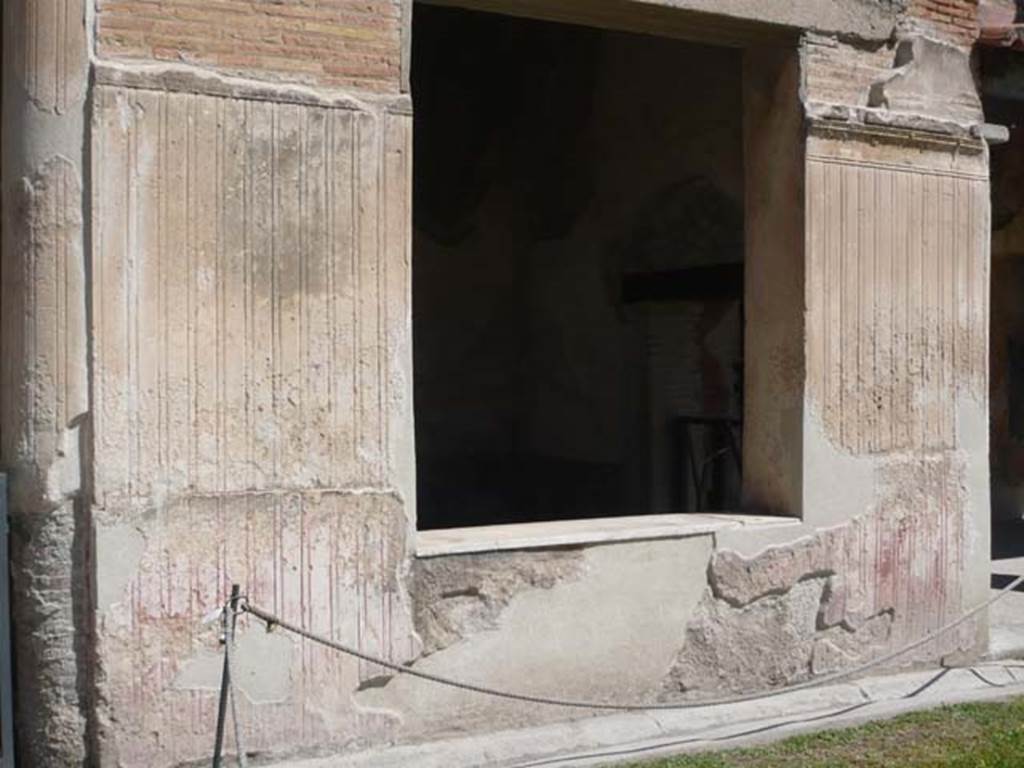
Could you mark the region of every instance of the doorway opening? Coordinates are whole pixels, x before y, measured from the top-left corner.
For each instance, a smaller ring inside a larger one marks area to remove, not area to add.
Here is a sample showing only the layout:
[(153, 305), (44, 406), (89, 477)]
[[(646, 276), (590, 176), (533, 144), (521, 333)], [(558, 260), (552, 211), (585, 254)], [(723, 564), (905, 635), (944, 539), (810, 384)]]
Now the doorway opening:
[(743, 198), (742, 51), (657, 37), (418, 4), (414, 7), (412, 89), (414, 105), (413, 322), (419, 529), (675, 512), (735, 510), (739, 507), (743, 400)]

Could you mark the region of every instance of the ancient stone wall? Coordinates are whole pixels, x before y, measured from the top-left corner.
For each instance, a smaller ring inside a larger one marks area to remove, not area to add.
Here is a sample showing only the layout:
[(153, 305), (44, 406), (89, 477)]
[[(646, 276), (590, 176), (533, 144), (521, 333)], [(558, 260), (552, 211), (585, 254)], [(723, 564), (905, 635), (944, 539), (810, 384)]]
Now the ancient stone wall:
[[(720, 536), (708, 567), (709, 585), (666, 683), (667, 692), (697, 695), (783, 684), (864, 661), (904, 645), (945, 624), (986, 596), (989, 521), (987, 447), (988, 240), (987, 154), (981, 141), (815, 120), (805, 145), (803, 299), (791, 316), (803, 350), (797, 363), (748, 344), (762, 360), (759, 370), (776, 375), (803, 399), (800, 436), (779, 443), (800, 455), (799, 507), (806, 528), (784, 543), (751, 536)], [(934, 660), (950, 654), (977, 654), (985, 645), (984, 619), (898, 660), (900, 664)], [(748, 465), (788, 467), (777, 455), (750, 445)], [(748, 479), (754, 498), (766, 497), (760, 474)], [(771, 316), (764, 305), (747, 307), (750, 321)], [(762, 403), (759, 419), (766, 420), (772, 406)], [(776, 258), (771, 248), (759, 255)]]
[[(218, 683), (209, 634), (198, 622), (218, 605), (231, 581), (245, 584), (250, 598), (296, 620), (400, 661), (415, 651), (403, 581), (409, 544), (410, 435), (408, 266), (410, 116), (392, 104), (297, 103), (261, 90), (257, 98), (99, 84), (94, 97), (93, 243), (96, 554), (104, 759), (174, 764), (202, 757), (207, 752)], [(242, 680), (247, 741), (254, 748), (280, 751), (339, 743), (372, 730), (372, 719), (353, 718), (346, 694), (363, 673), (359, 666), (318, 649), (296, 648), (283, 636), (264, 649), (281, 665), (281, 684), (270, 692), (262, 669)]]
[(926, 32), (961, 46), (970, 47), (977, 38), (978, 32), (977, 14), (978, 10), (978, 0), (909, 0), (906, 12), (912, 24)]
[(309, 83), (327, 87), (346, 87), (377, 91), (392, 90), (401, 73), (401, 23), (403, 8), (401, 0), (345, 0), (327, 3), (285, 2), (252, 2), (248, 0), (96, 0), (96, 49), (101, 58), (140, 62), (171, 62), (206, 67), (263, 79)]
[[(984, 240), (984, 155), (978, 144), (923, 146), (908, 133), (822, 127), (806, 146), (796, 111), (751, 124), (774, 163), (786, 156), (796, 177), (766, 172), (748, 202), (755, 207), (774, 189), (776, 209), (759, 210), (767, 241), (779, 245), (778, 262), (752, 251), (762, 268), (805, 256), (783, 296), (797, 326), (778, 315), (758, 337), (782, 396), (795, 394), (801, 406), (781, 419), (782, 448), (803, 447), (783, 460), (795, 493), (778, 510), (802, 515), (812, 535), (745, 559), (707, 539), (591, 549), (547, 563), (542, 555), (483, 556), (418, 568), (420, 593), (411, 590), (406, 438), (409, 370), (402, 366), (407, 321), (408, 119), (390, 102), (309, 104), (280, 92), (211, 93), (193, 84), (172, 92), (101, 73), (93, 150), (98, 218), (94, 225), (96, 292), (96, 508), (102, 713), (105, 758), (173, 764), (205, 753), (215, 700), (216, 650), (195, 624), (238, 579), (253, 599), (304, 625), (424, 669), (544, 692), (554, 689), (586, 699), (608, 695), (607, 679), (595, 684), (595, 669), (616, 670), (615, 649), (643, 641), (648, 665), (627, 693), (635, 698), (782, 684), (858, 661), (933, 629), (977, 596), (964, 574), (984, 546), (972, 429), (984, 402), (983, 337)], [(384, 679), (374, 670), (245, 625), (241, 641), (244, 736), (253, 748), (283, 752), (449, 732), (454, 711), (465, 728), (540, 722), (551, 715)], [(784, 60), (754, 106), (798, 108), (794, 60)], [(836, 99), (873, 109), (871, 85), (888, 82), (895, 64), (871, 49), (857, 95)], [(977, 649), (981, 630), (973, 627), (916, 658)], [(920, 77), (932, 71), (931, 49), (911, 62)], [(634, 612), (608, 621), (608, 601)], [(560, 626), (541, 640), (531, 630), (543, 622)], [(186, 579), (193, 586), (187, 600), (172, 586)], [(842, 503), (834, 502), (836, 474), (844, 479)], [(414, 626), (433, 653), (421, 658)], [(291, 657), (272, 676), (263, 665)], [(775, 659), (757, 649), (784, 648)], [(781, 207), (799, 214), (774, 219)]]
[[(811, 537), (773, 546), (755, 536), (720, 537), (709, 567), (709, 586), (669, 679), (669, 691), (706, 692), (746, 679), (768, 686), (869, 658), (935, 628), (987, 594), (987, 571), (970, 564), (987, 561), (989, 517), (987, 478), (987, 381), (989, 209), (986, 146), (968, 131), (981, 116), (966, 57), (953, 46), (917, 38), (903, 39), (894, 51), (810, 35), (804, 42), (801, 64), (803, 106), (808, 114), (807, 137), (784, 144), (784, 132), (755, 130), (748, 140), (748, 173), (767, 147), (777, 172), (798, 155), (802, 221), (780, 218), (785, 192), (770, 193), (770, 183), (748, 178), (749, 270), (791, 299), (776, 302), (753, 295), (748, 307), (748, 397), (745, 477), (747, 497), (800, 515)], [(919, 653), (930, 660), (948, 653), (976, 653), (985, 644), (983, 621)], [(804, 242), (777, 250), (755, 234), (761, 225), (788, 238), (798, 226)], [(785, 107), (778, 90), (757, 126), (785, 127)], [(861, 63), (839, 78), (837, 61)], [(760, 330), (766, 325), (789, 330), (783, 337)], [(756, 69), (770, 87), (768, 61)], [(766, 100), (762, 92), (752, 91), (751, 108)]]
[(2, 250), (0, 273), (0, 466), (10, 472), (11, 562), (16, 670), (19, 762), (26, 765), (63, 766), (82, 762), (94, 740), (90, 594), (88, 588), (89, 528), (87, 503), (89, 426), (86, 311), (84, 115), (87, 75), (86, 3), (81, 0), (58, 0), (46, 3), (18, 0), (3, 4)]
[[(405, 582), (412, 529), (411, 390), (409, 315), (411, 113), (401, 91), (401, 3), (176, 2), (98, 2), (96, 84), (92, 101), (92, 307), (94, 484), (99, 750), (102, 763), (173, 765), (202, 758), (210, 749), (219, 677), (215, 627), (200, 624), (234, 581), (244, 584), (250, 598), (308, 627), (402, 662), (417, 652)], [(248, 749), (286, 753), (380, 738), (387, 720), (354, 712), (350, 693), (376, 670), (242, 622), (239, 660), (240, 710)]]
[(889, 41), (856, 44), (825, 35), (810, 34), (805, 37), (802, 48), (803, 64), (801, 75), (806, 99), (810, 101), (841, 104), (852, 106), (868, 106), (870, 85), (891, 71), (895, 57), (893, 43)]
[[(16, 0), (4, 4), (1, 461), (11, 471), (20, 748), (26, 765), (174, 765), (206, 758), (212, 739), (220, 664), (216, 626), (201, 623), (238, 581), (252, 600), (314, 631), (400, 662), (519, 689), (528, 681), (553, 681), (543, 693), (632, 697), (775, 684), (847, 664), (917, 636), (987, 594), (987, 155), (969, 130), (981, 118), (964, 52), (971, 2), (913, 2), (910, 16), (947, 42), (905, 38), (890, 45), (898, 3), (798, 3), (773, 21), (817, 30), (803, 45), (749, 60), (748, 141), (757, 151), (748, 169), (748, 219), (757, 235), (751, 304), (766, 318), (752, 370), (763, 387), (746, 408), (764, 421), (747, 454), (750, 502), (803, 518), (785, 529), (583, 548), (556, 554), (484, 556), (414, 565), (410, 306), (411, 106), (402, 94), (409, 7), (390, 2), (252, 2)], [(440, 708), (431, 689), (379, 679), (380, 671), (242, 620), (237, 669), (245, 744), (264, 755), (333, 750), (443, 732), (451, 710), (479, 729), (551, 718), (548, 712), (509, 710), (452, 692)], [(920, 657), (980, 650), (986, 637), (980, 623)], [(719, 6), (749, 26), (762, 6), (736, 0)], [(621, 654), (623, 647), (639, 648), (640, 675)], [(616, 27), (620, 3), (597, 19)], [(94, 41), (93, 88), (87, 98), (89, 51)], [(706, 15), (711, 2), (692, 0), (685, 8)], [(757, 655), (763, 647), (787, 647), (784, 657)]]
[[(648, 702), (658, 698), (687, 624), (700, 600), (705, 584), (703, 569), (713, 548), (710, 536), (625, 542), (607, 545), (430, 558), (416, 561), (416, 626), (430, 654), (416, 660), (416, 668), (507, 689), (576, 699)], [(577, 717), (573, 710), (510, 702), (435, 686), (402, 676), (386, 678), (355, 695), (359, 705), (375, 712), (388, 712), (394, 719), (395, 735), (400, 738), (431, 738), (468, 731), (492, 731)]]

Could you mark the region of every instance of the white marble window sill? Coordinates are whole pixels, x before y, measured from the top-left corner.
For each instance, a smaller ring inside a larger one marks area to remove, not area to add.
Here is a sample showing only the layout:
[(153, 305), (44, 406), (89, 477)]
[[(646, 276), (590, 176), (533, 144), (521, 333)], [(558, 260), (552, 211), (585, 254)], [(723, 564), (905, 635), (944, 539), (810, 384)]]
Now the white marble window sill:
[(422, 558), (448, 555), (584, 545), (624, 541), (690, 537), (728, 530), (801, 526), (801, 521), (797, 518), (725, 513), (668, 514), (539, 522), (431, 530), (416, 532), (416, 556)]

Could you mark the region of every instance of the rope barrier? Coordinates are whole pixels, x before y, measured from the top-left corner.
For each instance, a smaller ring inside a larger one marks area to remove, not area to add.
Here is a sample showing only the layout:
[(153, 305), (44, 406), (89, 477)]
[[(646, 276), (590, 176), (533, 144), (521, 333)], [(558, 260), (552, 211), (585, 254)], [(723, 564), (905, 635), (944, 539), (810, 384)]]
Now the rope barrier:
[[(234, 612), (247, 613), (266, 624), (268, 632), (277, 627), (315, 643), (394, 672), (448, 687), (503, 699), (528, 703), (580, 709), (615, 711), (682, 710), (749, 702), (826, 685), (860, 675), (875, 667), (883, 665), (947, 634), (999, 600), (1024, 582), (1024, 574), (1013, 579), (997, 593), (952, 621), (898, 649), (850, 668), (792, 685), (754, 693), (722, 698), (674, 703), (622, 704), (554, 698), (493, 688), (427, 672), (386, 660), (331, 639), (316, 634), (249, 603), (246, 598), (236, 599)], [(226, 605), (225, 610), (233, 610)]]

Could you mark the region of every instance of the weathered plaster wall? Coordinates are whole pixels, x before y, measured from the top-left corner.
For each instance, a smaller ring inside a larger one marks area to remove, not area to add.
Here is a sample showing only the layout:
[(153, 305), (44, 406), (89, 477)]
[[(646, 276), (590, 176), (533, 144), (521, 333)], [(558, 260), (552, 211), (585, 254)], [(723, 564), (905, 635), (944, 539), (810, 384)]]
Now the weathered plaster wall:
[[(711, 536), (542, 551), (453, 556), (417, 561), (417, 628), (431, 654), (417, 661), (416, 668), (502, 688), (573, 699), (642, 702), (657, 698), (688, 621), (698, 603), (705, 585), (704, 567), (711, 553)], [(393, 713), (399, 738), (435, 737), (458, 730), (488, 730), (579, 716), (571, 711), (492, 699), (399, 677), (356, 696), (360, 705)]]
[(82, 762), (93, 736), (88, 561), (88, 517), (83, 494), (87, 484), (88, 406), (84, 208), (84, 110), (87, 77), (86, 4), (81, 0), (46, 2), (14, 0), (3, 4), (2, 208), (0, 279), (0, 467), (11, 473), (13, 634), (15, 638), (19, 761), (24, 765), (63, 766)]
[(844, 135), (840, 133), (812, 138), (808, 160), (808, 392), (830, 442), (853, 455), (954, 450), (957, 444), (956, 415), (958, 396), (984, 399), (987, 353), (988, 230), (986, 157), (979, 145), (918, 148), (897, 137)]
[[(92, 337), (95, 420), (94, 504), (100, 753), (102, 763), (172, 765), (205, 757), (210, 749), (220, 675), (215, 626), (202, 626), (201, 618), (221, 603), (231, 582), (242, 583), (251, 599), (320, 632), (402, 662), (418, 652), (407, 588), (413, 495), (409, 297), (411, 115), (399, 92), (397, 7), (170, 3), (100, 3), (98, 55), (119, 60), (99, 63), (92, 103)], [(277, 753), (332, 749), (385, 737), (387, 720), (353, 706), (351, 692), (376, 670), (242, 621), (239, 651), (240, 712), (248, 749)], [(331, 90), (338, 85), (389, 92), (380, 96)], [(387, 49), (370, 67), (363, 47)]]
[[(832, 130), (824, 128), (812, 135), (808, 151), (808, 403), (805, 443), (808, 459), (804, 492), (805, 522), (827, 526), (869, 512), (879, 525), (886, 525), (892, 498), (906, 499), (929, 514), (908, 519), (899, 511), (895, 518), (915, 548), (928, 546), (940, 562), (961, 564), (946, 571), (941, 592), (927, 588), (934, 577), (915, 563), (913, 551), (897, 559), (897, 567), (929, 597), (920, 599), (934, 622), (943, 615), (940, 601), (969, 606), (986, 594), (989, 525), (987, 409), (989, 244), (988, 239), (987, 153), (982, 142)], [(927, 541), (938, 531), (947, 532), (938, 555)], [(850, 493), (836, 493), (839, 477), (848, 481)], [(984, 627), (978, 627), (978, 644), (985, 643)]]
[[(244, 584), (251, 599), (309, 626), (403, 661), (416, 651), (405, 588), (412, 481), (409, 357), (409, 116), (382, 105), (320, 105), (99, 85), (94, 96), (93, 366), (96, 413), (95, 501), (98, 649), (101, 677), (104, 761), (166, 765), (202, 757), (209, 748), (218, 681), (211, 665), (195, 668), (211, 651), (214, 628), (201, 629), (201, 617), (220, 603), (231, 580)], [(355, 714), (347, 699), (364, 670), (342, 658), (279, 638), (269, 651), (288, 682), (273, 696), (260, 696), (263, 669), (242, 683), (246, 741), (255, 749), (328, 748), (373, 733), (375, 718)]]
[[(986, 408), (988, 244), (987, 153), (978, 139), (865, 124), (864, 117), (804, 122), (796, 56), (777, 51), (750, 51), (747, 56), (748, 299), (746, 492), (749, 502), (800, 515), (804, 524), (770, 535), (754, 530), (720, 535), (689, 557), (676, 583), (699, 595), (676, 620), (680, 633), (658, 643), (646, 696), (701, 696), (780, 685), (850, 666), (919, 638), (983, 599), (988, 587), (988, 529)], [(526, 596), (537, 605), (536, 622), (557, 622), (563, 613), (554, 592), (592, 579), (590, 571), (565, 553), (524, 553), (431, 559), (419, 564), (418, 625), (432, 654), (416, 662), (423, 669), (522, 686), (538, 678), (545, 693), (572, 691), (599, 698), (613, 689), (570, 674), (571, 662), (590, 651), (585, 619), (574, 616), (558, 640), (559, 654), (540, 651), (541, 669), (516, 660), (524, 645), (537, 652), (536, 635), (524, 633), (511, 617)], [(401, 733), (414, 735), (448, 727), (425, 702), (439, 694), (397, 679), (366, 695), (374, 704), (406, 714)], [(542, 714), (452, 694), (446, 712), (459, 711), (470, 728), (531, 721)], [(904, 664), (979, 653), (986, 645), (983, 618), (895, 663)], [(903, 116), (947, 120), (950, 100), (930, 92), (929, 112), (904, 111)], [(916, 60), (917, 78), (934, 74), (931, 52)], [(865, 107), (872, 83), (889, 75), (882, 66), (862, 83)], [(629, 562), (628, 545), (611, 545), (602, 551)], [(947, 95), (960, 93), (961, 79), (946, 78)], [(537, 674), (513, 675), (509, 669), (534, 669)], [(675, 646), (667, 667), (663, 651)]]
[[(83, 763), (168, 765), (205, 758), (211, 745), (218, 670), (216, 628), (199, 622), (237, 580), (255, 601), (305, 626), (399, 661), (418, 659), (422, 667), (521, 690), (532, 680), (554, 695), (636, 698), (787, 681), (853, 661), (928, 630), (987, 593), (987, 246), (986, 155), (977, 143), (864, 130), (858, 114), (837, 115), (856, 127), (815, 132), (805, 164), (798, 88), (810, 106), (816, 84), (831, 83), (831, 102), (964, 125), (973, 119), (960, 74), (923, 103), (885, 95), (894, 66), (944, 72), (967, 63), (929, 45), (907, 62), (885, 48), (897, 4), (801, 3), (781, 23), (843, 29), (877, 44), (821, 43), (822, 58), (766, 55), (747, 106), (761, 121), (759, 185), (747, 189), (773, 253), (788, 305), (761, 356), (766, 422), (778, 439), (761, 443), (762, 477), (781, 477), (750, 500), (804, 516), (806, 538), (742, 535), (695, 538), (422, 563), (412, 578), (413, 481), (409, 331), (409, 117), (393, 57), (399, 11), (305, 18), (298, 4), (219, 4), (241, 12), (228, 27), (174, 25), (213, 6), (181, 2), (99, 4), (100, 61), (86, 111), (86, 5), (79, 0), (41, 3), (4, 3), (2, 347), (2, 460), (15, 471), (12, 500), (22, 760), (41, 767)], [(269, 753), (327, 750), (443, 732), (457, 716), (476, 729), (553, 717), (378, 677), (379, 671), (242, 621), (238, 668), (246, 744)], [(251, 61), (222, 60), (216, 47), (247, 22), (275, 39), (254, 41)], [(359, 34), (317, 37), (320, 22), (373, 31), (378, 15), (390, 24), (368, 61)], [(923, 657), (982, 647), (981, 623)], [(732, 3), (718, 8), (747, 19), (764, 4)], [(839, 82), (825, 64), (856, 72), (856, 86)], [(282, 29), (298, 36), (283, 59), (268, 48), (284, 44)], [(834, 187), (848, 212), (818, 197)], [(305, 56), (341, 62), (336, 73)], [(894, 191), (910, 206), (897, 218)]]
[[(417, 647), (411, 631), (411, 611), (405, 598), (409, 527), (402, 502), (393, 493), (309, 490), (231, 495), (192, 495), (137, 512), (97, 510), (98, 625), (103, 721), (102, 761), (114, 765), (172, 765), (208, 757), (215, 722), (220, 672), (216, 625), (202, 625), (203, 616), (219, 605), (232, 580), (244, 585), (251, 600), (313, 630), (398, 662), (414, 657)], [(379, 671), (281, 632), (268, 635), (262, 626), (242, 620), (238, 653), (239, 714), (247, 749), (265, 753), (324, 750), (385, 738), (387, 721), (352, 704), (352, 692)]]
[[(984, 596), (987, 585), (988, 540), (987, 439), (988, 231), (987, 152), (980, 140), (870, 126), (870, 109), (852, 123), (813, 120), (806, 146), (804, 297), (801, 315), (803, 378), (796, 383), (803, 403), (800, 503), (804, 522), (815, 533), (807, 546), (828, 548), (827, 565), (797, 544), (766, 552), (744, 565), (755, 585), (759, 572), (779, 582), (758, 597), (723, 596), (720, 581), (727, 554), (713, 560), (706, 616), (693, 627), (675, 674), (679, 688), (706, 687), (740, 672), (731, 655), (714, 650), (721, 643), (702, 641), (702, 624), (715, 628), (710, 638), (730, 637), (745, 648), (782, 646), (799, 650), (746, 669), (764, 683), (826, 668), (839, 661), (872, 654), (920, 635)], [(914, 58), (917, 82), (942, 82), (947, 99), (921, 86), (915, 111), (903, 103), (901, 114), (949, 120), (964, 79), (937, 76), (952, 60), (969, 73), (966, 57), (944, 49)], [(983, 621), (940, 648), (926, 649), (924, 657), (984, 648)], [(835, 598), (853, 608), (853, 618), (826, 617), (826, 605)], [(835, 631), (837, 624), (853, 630), (862, 625), (868, 632), (866, 642)], [(816, 57), (804, 55), (805, 83), (815, 83)], [(879, 120), (887, 124), (895, 111), (885, 106)], [(766, 612), (781, 618), (774, 623), (757, 620)], [(751, 540), (741, 547), (753, 555), (759, 548)], [(955, 121), (964, 126), (972, 116), (965, 110)]]
[(101, 86), (95, 94), (95, 276), (96, 502), (105, 507), (199, 492), (238, 492), (286, 487), (398, 487), (412, 470), (401, 450), (409, 444), (408, 373), (402, 366), (409, 347), (407, 241), (410, 117), (381, 108), (344, 108)]
[[(797, 681), (844, 668), (902, 646), (949, 621), (978, 598), (962, 586), (981, 554), (969, 543), (977, 536), (963, 489), (966, 479), (956, 460), (936, 459), (881, 469), (871, 489), (878, 498), (863, 515), (835, 527), (817, 530), (786, 544), (752, 546), (756, 554), (743, 554), (744, 542), (721, 540), (708, 568), (709, 587), (686, 631), (686, 637), (666, 685), (667, 691), (711, 695), (724, 689), (739, 692)], [(897, 666), (956, 653), (976, 653), (981, 647), (978, 627), (969, 623), (956, 632), (893, 663)]]
[[(105, 758), (168, 764), (201, 756), (208, 747), (217, 680), (211, 633), (194, 629), (234, 579), (247, 584), (251, 598), (308, 626), (425, 669), (505, 687), (580, 698), (649, 697), (779, 684), (849, 664), (921, 635), (980, 597), (987, 538), (984, 455), (985, 327), (985, 154), (976, 142), (951, 143), (843, 123), (816, 130), (805, 147), (796, 56), (762, 51), (749, 58), (748, 112), (752, 222), (763, 229), (755, 294), (770, 321), (753, 339), (760, 358), (762, 435), (774, 435), (747, 469), (788, 485), (764, 486), (749, 499), (802, 515), (807, 527), (774, 549), (748, 543), (749, 559), (705, 537), (554, 552), (470, 556), (421, 562), (410, 593), (407, 324), (408, 118), (384, 101), (312, 103), (277, 92), (171, 93), (112, 71), (96, 90), (95, 193), (100, 216), (95, 223), (97, 444), (96, 491), (100, 663)], [(370, 741), (437, 736), (453, 727), (483, 729), (551, 719), (553, 713), (425, 687), (275, 636), (270, 641), (246, 622), (243, 719), (248, 743), (266, 750), (339, 749)], [(985, 636), (981, 624), (916, 658), (977, 651)], [(645, 664), (619, 664), (624, 646)], [(188, 599), (173, 586), (188, 579)]]
[[(786, 141), (785, 64), (762, 57), (748, 83), (762, 82), (748, 97), (748, 114), (763, 114), (748, 140), (748, 222), (748, 280), (773, 284), (778, 293), (748, 291), (746, 498), (802, 516), (807, 539), (787, 542), (747, 532), (720, 536), (709, 570), (710, 585), (669, 680), (669, 691), (709, 691), (734, 683), (778, 684), (863, 659), (911, 640), (985, 597), (989, 531), (987, 464), (988, 211), (986, 147), (968, 131), (981, 117), (966, 55), (952, 46), (908, 37), (892, 52), (809, 36), (801, 55), (801, 97), (811, 117), (809, 138)], [(760, 151), (777, 175), (799, 163), (791, 188), (802, 194), (803, 221), (776, 215), (795, 207), (758, 175)], [(919, 659), (984, 649), (986, 633), (983, 619), (939, 647), (923, 649)], [(840, 61), (850, 66), (851, 77), (838, 78)], [(764, 334), (758, 318), (783, 333)], [(846, 105), (839, 111), (820, 108), (829, 101)], [(758, 237), (760, 225), (779, 235)], [(872, 98), (888, 88), (891, 100)]]

